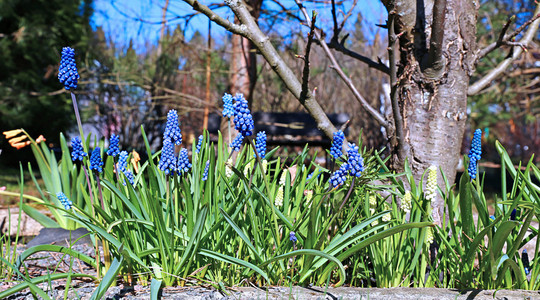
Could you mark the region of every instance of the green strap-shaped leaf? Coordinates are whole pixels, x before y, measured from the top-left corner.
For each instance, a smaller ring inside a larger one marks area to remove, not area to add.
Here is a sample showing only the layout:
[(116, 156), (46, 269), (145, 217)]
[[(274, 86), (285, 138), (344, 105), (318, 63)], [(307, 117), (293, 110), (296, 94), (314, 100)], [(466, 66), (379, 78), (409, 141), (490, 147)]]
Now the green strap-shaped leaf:
[(124, 258), (122, 255), (119, 260), (115, 257), (109, 269), (96, 289), (91, 296), (90, 300), (102, 299), (108, 288), (116, 281), (116, 277), (121, 269)]
[(199, 254), (218, 260), (227, 263), (239, 265), (246, 267), (254, 271), (260, 275), (268, 282), (269, 282), (268, 276), (265, 272), (255, 265), (246, 261), (240, 259), (216, 252), (204, 249), (199, 250)]

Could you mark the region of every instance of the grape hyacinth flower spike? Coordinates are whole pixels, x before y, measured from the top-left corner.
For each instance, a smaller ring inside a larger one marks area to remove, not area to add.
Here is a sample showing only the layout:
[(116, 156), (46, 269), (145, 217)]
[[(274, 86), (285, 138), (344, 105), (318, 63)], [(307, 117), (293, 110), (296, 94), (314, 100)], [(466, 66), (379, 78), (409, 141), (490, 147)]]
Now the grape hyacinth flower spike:
[(76, 136), (71, 139), (72, 148), (73, 148), (71, 155), (72, 155), (72, 159), (73, 161), (77, 161), (78, 160), (82, 162), (84, 158), (84, 157), (88, 155), (86, 152), (84, 152), (83, 146), (80, 137)]
[(120, 154), (117, 169), (123, 172), (125, 172), (127, 168), (127, 166), (128, 152), (126, 151), (121, 151)]
[(256, 151), (259, 156), (261, 160), (265, 158), (266, 151), (267, 145), (267, 137), (265, 131), (262, 131), (257, 133), (256, 142)]
[(165, 130), (164, 135), (164, 140), (166, 139), (170, 139), (176, 146), (181, 145), (182, 141), (182, 137), (181, 132), (179, 125), (178, 116), (177, 111), (173, 109), (168, 112), (167, 117), (167, 121)]
[(76, 65), (74, 56), (75, 56), (74, 49), (65, 46), (62, 50), (61, 60), (58, 75), (59, 82), (63, 84), (66, 90), (75, 89), (77, 88), (78, 79), (80, 78)]
[[(117, 166), (118, 170), (124, 174), (132, 185), (134, 184), (134, 175), (131, 171), (127, 170), (127, 164), (128, 152), (126, 151), (121, 151), (119, 157), (118, 165)], [(125, 186), (126, 184), (127, 183), (123, 182)]]
[(204, 137), (205, 136), (201, 135), (198, 137), (198, 141), (195, 152), (198, 153), (199, 153), (201, 148)]
[(208, 178), (209, 169), (210, 165), (210, 160), (207, 160), (204, 171), (202, 179), (202, 181), (206, 181)]
[(238, 134), (235, 138), (230, 145), (233, 151), (239, 151), (243, 141), (244, 136), (243, 138), (242, 134)]
[(223, 97), (222, 98), (224, 104), (224, 108), (222, 113), (223, 115), (223, 117), (228, 118), (232, 117), (234, 114), (233, 102), (233, 98), (231, 94), (225, 93)]
[(351, 176), (360, 177), (362, 172), (364, 171), (363, 160), (362, 156), (360, 155), (358, 146), (357, 146), (353, 143), (349, 143), (349, 148), (347, 152), (348, 156), (348, 160), (349, 172)]
[(73, 204), (67, 197), (63, 192), (59, 192), (56, 194), (58, 199), (67, 211), (71, 209)]
[(90, 170), (93, 170), (100, 173), (104, 170), (102, 170), (103, 162), (101, 158), (100, 148), (98, 147), (96, 147), (92, 152), (90, 160)]
[(340, 130), (335, 132), (334, 131), (332, 143), (330, 151), (331, 155), (336, 159), (340, 158), (343, 154), (342, 150), (344, 138), (344, 133)]
[(248, 103), (242, 94), (237, 94), (234, 98), (235, 101), (234, 106), (234, 122), (235, 128), (242, 136), (247, 137), (253, 134), (254, 127), (254, 123), (253, 118), (250, 111), (248, 107)]
[(178, 172), (188, 172), (192, 165), (189, 161), (188, 152), (186, 148), (182, 148), (179, 154), (177, 168), (178, 168)]
[(160, 162), (159, 160), (158, 168), (166, 174), (172, 176), (176, 173), (177, 169), (177, 160), (174, 153), (174, 144), (169, 138), (165, 138), (163, 144), (162, 152)]
[(119, 136), (114, 134), (112, 134), (110, 138), (109, 144), (109, 148), (106, 155), (115, 157), (116, 156), (120, 153), (119, 146)]
[(289, 238), (292, 243), (295, 244), (296, 244), (297, 240), (297, 238), (294, 231), (291, 231), (290, 234)]
[(436, 196), (437, 182), (437, 170), (436, 166), (432, 165), (428, 168), (428, 176), (424, 193), (425, 199), (429, 201), (433, 201), (434, 200)]
[(482, 152), (481, 149), (481, 142), (482, 132), (480, 129), (476, 129), (474, 133), (473, 139), (471, 144), (471, 148), (469, 152), (468, 156), (470, 159), (468, 170), (471, 180), (476, 178), (477, 172), (477, 164), (481, 157)]
[(336, 170), (330, 178), (330, 183), (331, 185), (334, 189), (339, 187), (345, 183), (349, 171), (349, 167), (347, 163), (345, 163), (341, 165), (341, 167), (337, 170)]

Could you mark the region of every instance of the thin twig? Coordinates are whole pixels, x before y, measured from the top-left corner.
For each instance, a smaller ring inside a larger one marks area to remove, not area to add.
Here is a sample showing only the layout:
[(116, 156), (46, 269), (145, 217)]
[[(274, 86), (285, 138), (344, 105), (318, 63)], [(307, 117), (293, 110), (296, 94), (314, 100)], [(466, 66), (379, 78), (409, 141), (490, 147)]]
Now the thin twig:
[[(352, 92), (356, 99), (361, 105), (379, 124), (387, 129), (389, 128), (389, 124), (379, 112), (368, 103), (366, 99), (362, 96), (356, 88), (351, 79), (344, 73), (336, 59), (330, 50), (326, 43), (322, 42), (322, 35), (318, 30), (315, 33), (317, 39), (321, 40), (320, 46), (324, 49), (327, 56), (331, 62), (333, 68), (338, 74), (347, 86)], [(300, 0), (295, 0), (295, 1), (305, 17), (307, 22), (310, 22), (308, 14), (305, 8), (302, 4)]]
[[(510, 66), (513, 61), (520, 57), (520, 56), (524, 50), (523, 46), (513, 49), (513, 54), (509, 57), (502, 61), (498, 66), (494, 68), (490, 71), (483, 77), (474, 83), (470, 85), (468, 91), (468, 95), (474, 95), (479, 93), (483, 89), (487, 86), (495, 79), (500, 75)], [(540, 19), (538, 18), (540, 15), (540, 4), (538, 4), (536, 8), (534, 13), (535, 17), (529, 21), (534, 20), (528, 28), (523, 37), (519, 42), (520, 43), (525, 46), (529, 44), (533, 39), (540, 24)], [(519, 29), (526, 27), (524, 23)]]
[(532, 23), (540, 18), (540, 14), (536, 14), (536, 15), (522, 25), (509, 35), (505, 36), (510, 24), (514, 21), (515, 17), (516, 16), (512, 16), (505, 24), (501, 32), (497, 41), (492, 43), (484, 48), (479, 50), (477, 54), (477, 59), (476, 57), (477, 63), (481, 59), (486, 56), (493, 51), (500, 47), (505, 45), (512, 46), (511, 41)]

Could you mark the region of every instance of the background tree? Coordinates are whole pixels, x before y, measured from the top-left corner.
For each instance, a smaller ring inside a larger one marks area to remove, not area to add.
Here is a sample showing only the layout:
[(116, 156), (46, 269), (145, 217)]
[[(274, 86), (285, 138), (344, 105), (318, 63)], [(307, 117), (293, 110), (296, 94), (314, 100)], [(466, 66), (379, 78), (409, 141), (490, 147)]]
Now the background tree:
[[(41, 134), (51, 141), (57, 141), (59, 132), (72, 122), (73, 118), (67, 97), (57, 79), (58, 66), (62, 47), (71, 46), (77, 49), (77, 61), (83, 61), (91, 34), (90, 19), (93, 13), (92, 1), (35, 0), (6, 0), (0, 2), (0, 52), (2, 56), (0, 63), (0, 131), (23, 127), (32, 135), (36, 137)], [(18, 161), (18, 159), (8, 159), (14, 152), (2, 138), (0, 146), (3, 150), (3, 161)]]

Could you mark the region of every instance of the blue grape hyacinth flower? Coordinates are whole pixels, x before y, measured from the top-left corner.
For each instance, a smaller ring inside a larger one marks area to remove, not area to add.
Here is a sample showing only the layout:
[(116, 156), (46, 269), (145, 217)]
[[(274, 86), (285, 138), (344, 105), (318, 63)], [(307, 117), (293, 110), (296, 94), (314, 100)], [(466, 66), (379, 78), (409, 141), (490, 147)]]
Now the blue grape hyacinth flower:
[(267, 137), (265, 131), (262, 131), (257, 133), (256, 142), (256, 146), (255, 144), (257, 154), (258, 154), (261, 159), (264, 159), (265, 157), (267, 145)]
[(99, 147), (96, 147), (92, 152), (90, 160), (90, 170), (93, 170), (99, 172), (100, 174), (103, 170), (102, 171), (103, 162), (101, 158), (101, 151)]
[(56, 195), (58, 199), (67, 211), (71, 209), (73, 204), (67, 197), (63, 192), (58, 192)]
[[(124, 171), (123, 172), (123, 173), (126, 177), (132, 186), (134, 185), (134, 175), (131, 171), (127, 170), (126, 170)], [(125, 180), (123, 184), (124, 186), (126, 185)]]
[(468, 168), (468, 172), (471, 179), (471, 180), (476, 178), (477, 172), (478, 172), (477, 167), (478, 162), (481, 158), (482, 151), (481, 150), (481, 142), (482, 132), (480, 129), (476, 129), (474, 133), (473, 139), (471, 144), (471, 148), (469, 152), (468, 156), (470, 159)]
[(115, 157), (116, 156), (120, 153), (119, 146), (119, 136), (114, 134), (112, 134), (109, 141), (109, 148), (107, 152), (107, 155)]
[(223, 97), (222, 97), (224, 108), (222, 113), (223, 115), (223, 117), (229, 118), (233, 116), (234, 114), (233, 102), (233, 98), (231, 94), (225, 93)]
[(72, 160), (75, 161), (80, 160), (78, 161), (83, 161), (84, 157), (88, 155), (84, 150), (83, 147), (82, 142), (79, 136), (76, 136), (71, 139), (72, 148), (73, 148), (71, 155), (72, 155)]
[(75, 89), (77, 88), (78, 79), (80, 78), (76, 65), (74, 55), (75, 57), (75, 50), (69, 47), (64, 47), (62, 50), (61, 59), (58, 76), (59, 81), (63, 84), (66, 90)]
[(177, 168), (178, 166), (178, 172), (188, 172), (192, 165), (189, 161), (188, 152), (186, 148), (182, 148), (179, 154)]
[(336, 159), (340, 158), (343, 154), (342, 150), (343, 144), (345, 138), (344, 133), (340, 130), (335, 132), (334, 131), (332, 143), (330, 151), (330, 154)]
[(204, 141), (204, 137), (205, 136), (201, 135), (198, 137), (198, 141), (195, 152), (198, 153), (199, 153), (202, 145), (203, 139)]
[(165, 138), (163, 142), (163, 146), (160, 160), (158, 166), (158, 168), (166, 174), (172, 176), (176, 173), (177, 169), (177, 160), (175, 156), (174, 149), (174, 144), (169, 138)]
[(477, 159), (475, 160), (480, 160), (482, 152), (481, 149), (481, 141), (482, 133), (481, 129), (476, 129), (474, 133), (473, 138), (471, 144), (471, 148), (468, 155), (469, 158), (475, 157)]
[(337, 188), (344, 184), (347, 178), (347, 177), (349, 171), (349, 167), (347, 163), (343, 163), (340, 168), (334, 172), (330, 178), (330, 183), (333, 188)]
[(353, 143), (349, 143), (349, 148), (347, 152), (348, 156), (348, 160), (349, 172), (351, 176), (360, 177), (362, 172), (364, 171), (363, 159), (359, 152), (359, 148)]
[(164, 140), (166, 139), (170, 139), (176, 146), (181, 145), (182, 141), (181, 128), (180, 130), (179, 124), (178, 115), (176, 110), (173, 109), (168, 112), (166, 126), (164, 134)]
[(207, 160), (206, 164), (202, 178), (202, 181), (206, 181), (208, 178), (209, 169), (210, 165), (210, 160)]
[(290, 234), (289, 238), (292, 243), (295, 244), (296, 244), (297, 240), (297, 238), (294, 231), (291, 231)]
[(254, 123), (253, 118), (249, 109), (247, 100), (244, 98), (243, 94), (237, 94), (234, 98), (235, 101), (234, 106), (234, 121), (235, 129), (243, 135), (243, 136), (248, 137), (253, 134), (254, 127)]
[(123, 172), (125, 172), (127, 168), (127, 164), (128, 152), (126, 151), (121, 151), (120, 154), (118, 164), (118, 169)]
[(243, 138), (242, 134), (238, 134), (235, 138), (230, 145), (233, 151), (239, 151), (243, 141), (244, 137)]

